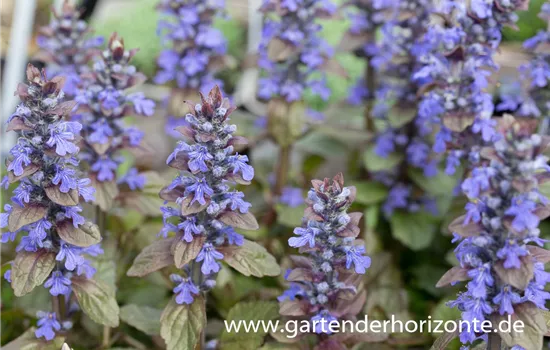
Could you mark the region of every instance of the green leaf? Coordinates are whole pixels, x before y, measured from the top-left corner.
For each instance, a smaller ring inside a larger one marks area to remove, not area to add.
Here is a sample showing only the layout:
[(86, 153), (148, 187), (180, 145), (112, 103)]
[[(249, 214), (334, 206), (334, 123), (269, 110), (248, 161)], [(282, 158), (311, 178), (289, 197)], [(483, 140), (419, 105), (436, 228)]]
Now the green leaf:
[(37, 286), (41, 285), (48, 277), (56, 265), (55, 258), (56, 254), (45, 249), (40, 249), (35, 252), (22, 251), (18, 253), (12, 265), (11, 280), (12, 280), (11, 285), (16, 296), (22, 296), (32, 291)]
[(157, 216), (161, 216), (162, 213), (159, 208), (163, 205), (164, 200), (159, 197), (159, 193), (163, 187), (165, 181), (157, 172), (151, 171), (147, 171), (139, 174), (144, 176), (146, 180), (144, 188), (138, 191), (131, 191), (129, 190), (121, 192), (117, 199), (119, 200), (122, 207), (133, 209), (142, 214), (153, 217)]
[(375, 146), (371, 144), (365, 151), (363, 155), (363, 159), (364, 165), (368, 170), (374, 172), (386, 170), (390, 169), (398, 165), (404, 158), (403, 154), (395, 153), (390, 154), (387, 158), (379, 157), (375, 152)]
[(220, 337), (220, 350), (254, 350), (258, 349), (267, 333), (261, 326), (260, 320), (266, 322), (279, 318), (278, 303), (274, 302), (256, 301), (258, 302), (242, 302), (237, 304), (230, 310), (226, 319), (228, 323), (233, 321), (236, 326), (240, 320), (247, 321), (257, 321), (260, 326), (257, 331), (246, 332), (242, 327), (239, 332), (228, 332), (226, 328)]
[(313, 131), (295, 143), (295, 147), (299, 150), (305, 152), (317, 155), (325, 158), (334, 157), (340, 157), (348, 152), (347, 147), (339, 141), (323, 133), (317, 131)]
[(59, 350), (63, 345), (65, 341), (65, 338), (59, 336), (50, 341), (47, 341), (43, 339), (37, 339), (34, 332), (37, 329), (33, 327), (24, 332), (23, 334), (11, 342), (2, 346), (2, 350)]
[(101, 281), (97, 281), (80, 277), (72, 277), (72, 287), (81, 309), (95, 322), (111, 327), (117, 327), (119, 323), (119, 309), (113, 290), (108, 285)]
[(412, 250), (420, 250), (429, 246), (434, 237), (437, 226), (433, 221), (432, 216), (424, 212), (412, 213), (397, 211), (392, 216), (390, 220), (393, 236)]
[(174, 264), (174, 259), (171, 253), (171, 247), (173, 243), (173, 239), (162, 239), (152, 243), (152, 244), (143, 249), (141, 253), (135, 258), (133, 264), (127, 272), (128, 276), (142, 277), (150, 273), (158, 270), (162, 268)]
[(121, 320), (149, 335), (156, 335), (160, 334), (160, 319), (162, 314), (162, 310), (147, 306), (143, 306), (132, 304), (123, 306), (120, 310), (120, 316)]
[(376, 203), (381, 202), (387, 197), (388, 193), (388, 188), (384, 185), (378, 182), (358, 182), (354, 184), (357, 190), (356, 198), (356, 202), (367, 205), (375, 204)]
[(160, 332), (162, 337), (166, 342), (167, 350), (179, 350), (186, 349), (193, 350), (199, 342), (201, 332), (203, 332), (206, 324), (206, 319), (205, 302), (202, 296), (197, 296), (192, 304), (177, 304), (173, 297), (162, 313), (160, 322), (161, 326)]
[(57, 223), (57, 232), (62, 239), (68, 243), (80, 247), (88, 247), (95, 244), (100, 243), (102, 238), (98, 226), (90, 222), (86, 222), (78, 227), (74, 227), (72, 220), (67, 220), (62, 221)]
[(414, 119), (417, 114), (417, 110), (414, 108), (410, 108), (405, 110), (401, 108), (393, 107), (390, 111), (388, 115), (388, 119), (390, 124), (393, 128), (399, 128), (404, 125), (410, 122)]
[(447, 175), (444, 171), (439, 170), (435, 176), (426, 177), (422, 170), (409, 167), (407, 174), (415, 183), (417, 185), (425, 191), (431, 194), (436, 195), (444, 195), (451, 198), (450, 194), (457, 185), (459, 181), (460, 175), (464, 172), (459, 168), (456, 170), (455, 175), (451, 176)]
[(301, 205), (297, 207), (291, 207), (281, 204), (277, 204), (275, 208), (277, 212), (277, 221), (281, 224), (289, 227), (293, 227), (300, 226), (306, 205)]
[(258, 244), (245, 239), (242, 246), (232, 246), (222, 247), (218, 249), (224, 256), (223, 260), (229, 265), (241, 273), (246, 276), (252, 275), (256, 277), (271, 276), (276, 276), (280, 274), (280, 268), (275, 259), (272, 255), (268, 253), (266, 249)]

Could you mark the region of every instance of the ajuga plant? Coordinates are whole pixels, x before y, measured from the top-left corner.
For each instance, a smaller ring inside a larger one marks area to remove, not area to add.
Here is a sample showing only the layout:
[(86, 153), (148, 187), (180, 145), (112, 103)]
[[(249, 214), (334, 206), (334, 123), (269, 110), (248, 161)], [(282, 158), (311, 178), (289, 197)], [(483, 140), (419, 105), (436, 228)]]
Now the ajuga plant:
[[(533, 57), (529, 62), (524, 64), (519, 68), (521, 80), (524, 86), (520, 87), (518, 92), (513, 86), (511, 93), (501, 94), (502, 101), (497, 107), (498, 110), (502, 110), (513, 111), (517, 117), (541, 118), (541, 127), (547, 130), (548, 128), (550, 108), (547, 104), (549, 93), (548, 84), (550, 77), (550, 53), (547, 46), (550, 41), (550, 34), (548, 30), (540, 30), (535, 36), (525, 41), (523, 46)], [(550, 2), (545, 2), (542, 6), (539, 17), (545, 21), (550, 22)]]
[(154, 113), (155, 102), (146, 98), (142, 92), (134, 92), (128, 93), (127, 90), (138, 86), (146, 80), (145, 76), (139, 72), (129, 63), (138, 49), (129, 50), (125, 49), (123, 40), (115, 32), (110, 38), (107, 48), (96, 58), (91, 72), (82, 76), (82, 88), (78, 90), (75, 100), (79, 103), (78, 113), (72, 117), (83, 125), (83, 148), (79, 157), (88, 164), (90, 176), (98, 193), (95, 203), (105, 212), (109, 209), (118, 193), (117, 182), (127, 184), (132, 189), (143, 188), (146, 179), (134, 169), (130, 169), (127, 174), (117, 180), (117, 170), (123, 161), (120, 151), (124, 149), (134, 150), (139, 149), (144, 133), (134, 126), (126, 127), (122, 118), (135, 115), (150, 116)]
[(163, 15), (158, 25), (158, 32), (162, 40), (167, 46), (158, 57), (157, 62), (160, 69), (154, 79), (155, 83), (160, 84), (175, 82), (176, 86), (184, 91), (184, 96), (194, 96), (199, 92), (206, 93), (216, 85), (222, 86), (223, 82), (215, 78), (215, 74), (224, 64), (227, 47), (227, 42), (222, 32), (213, 26), (214, 18), (224, 12), (225, 0), (215, 1), (187, 0), (161, 0), (158, 8)]
[(38, 45), (41, 49), (36, 58), (41, 60), (47, 63), (47, 70), (48, 76), (62, 76), (66, 79), (63, 90), (67, 96), (72, 98), (76, 95), (78, 86), (81, 82), (80, 75), (89, 71), (88, 63), (90, 59), (104, 42), (103, 37), (99, 36), (91, 37), (89, 28), (86, 22), (80, 19), (81, 12), (77, 10), (70, 0), (65, 0), (60, 11), (53, 10), (53, 16), (48, 26), (41, 27), (37, 41)]
[(59, 333), (65, 332), (72, 327), (71, 318), (79, 306), (93, 321), (113, 326), (118, 326), (118, 307), (114, 298), (114, 292), (102, 283), (92, 279), (95, 271), (86, 256), (95, 256), (102, 253), (100, 246), (101, 236), (97, 226), (81, 215), (80, 200), (91, 201), (95, 195), (89, 179), (81, 177), (76, 168), (79, 163), (77, 158), (79, 134), (82, 127), (78, 122), (65, 120), (77, 103), (73, 101), (63, 101), (63, 77), (46, 78), (46, 72), (29, 65), (26, 72), (28, 84), (19, 84), (16, 93), (22, 101), (8, 121), (7, 130), (15, 131), (18, 135), (17, 143), (12, 147), (7, 163), (8, 174), (3, 181), (5, 185), (17, 183), (11, 202), (4, 207), (5, 212), (0, 215), (0, 227), (8, 230), (1, 235), (3, 244), (15, 240), (19, 234), (20, 238), (16, 250), (16, 256), (5, 276), (11, 285), (16, 296), (23, 296), (42, 285), (49, 290), (53, 301), (53, 310), (38, 313), (38, 327), (35, 332), (36, 337), (50, 341)]
[(321, 25), (317, 22), (319, 18), (332, 15), (336, 8), (329, 0), (308, 0), (294, 1), (264, 0), (260, 9), (265, 16), (262, 38), (259, 49), (258, 65), (267, 74), (259, 79), (259, 97), (269, 101), (267, 114), (269, 135), (276, 141), (280, 148), (273, 192), (273, 203), (280, 197), (287, 182), (292, 144), (303, 132), (305, 109), (303, 100), (306, 90), (327, 101), (331, 93), (327, 85), (325, 73), (321, 70), (327, 67), (328, 62), (336, 63), (330, 59), (334, 51), (320, 36)]
[(286, 272), (285, 279), (290, 282), (290, 287), (279, 298), (281, 315), (310, 321), (309, 332), (303, 332), (293, 340), (298, 341), (309, 334), (318, 335), (316, 349), (345, 349), (344, 344), (349, 345), (366, 340), (351, 333), (332, 334), (330, 324), (344, 320), (354, 320), (356, 315), (361, 312), (366, 299), (366, 292), (361, 279), (371, 264), (371, 259), (365, 254), (364, 242), (356, 237), (361, 233), (358, 226), (362, 213), (346, 213), (355, 198), (356, 190), (353, 186), (345, 187), (341, 172), (332, 179), (312, 180), (313, 187), (309, 190), (306, 202), (307, 206), (302, 226), (294, 229), (296, 236), (289, 239), (289, 246), (299, 249), (304, 255), (290, 257), (295, 267)]
[[(541, 310), (546, 310), (545, 302), (550, 298), (550, 294), (544, 290), (550, 276), (544, 269), (544, 264), (550, 260), (550, 251), (541, 248), (545, 241), (540, 237), (539, 222), (550, 215), (548, 198), (540, 192), (540, 186), (549, 179), (548, 157), (542, 155), (548, 148), (549, 139), (533, 133), (537, 123), (523, 119), (518, 122), (508, 115), (500, 120), (497, 130), (501, 138), (492, 145), (481, 148), (481, 160), (462, 184), (462, 190), (469, 200), (465, 208), (466, 213), (453, 221), (448, 229), (453, 232), (458, 245), (455, 252), (460, 264), (447, 272), (438, 283), (439, 287), (467, 280), (466, 289), (459, 293), (456, 300), (449, 302), (449, 306), (458, 308), (462, 313), (462, 320), (469, 322), (471, 327), (463, 327), (460, 339), (467, 349), (480, 340), (489, 342), (488, 349), (501, 349), (501, 343), (514, 349), (542, 349), (542, 339), (547, 330), (546, 322)], [(511, 315), (512, 321), (522, 320), (525, 326), (525, 332), (508, 332), (484, 334), (479, 326), (471, 322), (492, 321), (491, 329), (498, 329), (498, 323)]]
[(424, 67), (415, 73), (414, 77), (423, 82), (422, 97), (419, 108), (419, 117), (416, 122), (419, 127), (437, 131), (433, 149), (439, 153), (448, 152), (446, 171), (449, 175), (454, 173), (461, 159), (465, 157), (474, 163), (479, 157), (479, 146), (492, 142), (495, 135), (495, 121), (491, 119), (494, 109), (492, 97), (487, 91), (489, 70), (498, 68), (492, 59), (501, 41), (503, 26), (514, 25), (517, 20), (516, 11), (526, 9), (529, 0), (490, 0), (474, 0), (470, 2), (447, 0), (440, 3), (437, 11), (442, 21), (439, 25), (431, 26), (424, 39), (426, 43), (432, 45), (431, 52), (422, 56)]
[[(374, 143), (366, 152), (387, 159), (382, 170), (378, 166), (371, 173), (372, 177), (388, 186), (389, 194), (383, 206), (384, 215), (390, 216), (396, 208), (414, 212), (425, 209), (435, 214), (436, 208), (434, 198), (425, 193), (409, 176), (410, 172), (420, 173), (422, 179), (436, 175), (440, 156), (431, 151), (431, 144), (427, 143), (431, 131), (416, 124), (418, 107), (416, 99), (421, 86), (412, 77), (422, 66), (420, 58), (425, 52), (426, 46), (422, 39), (427, 30), (433, 5), (431, 0), (404, 0), (396, 2), (391, 10), (386, 10), (386, 16), (391, 16), (381, 28), (381, 38), (373, 51), (370, 63), (379, 78), (376, 91), (376, 101), (369, 117), (376, 121)], [(365, 163), (367, 169), (371, 170), (373, 164)], [(389, 161), (389, 157), (402, 160), (395, 162)]]
[(365, 128), (371, 131), (374, 131), (374, 124), (371, 116), (373, 109), (375, 100), (382, 91), (377, 92), (377, 85), (381, 79), (377, 79), (375, 66), (373, 61), (375, 56), (381, 52), (378, 46), (376, 34), (387, 21), (392, 19), (394, 13), (396, 1), (365, 0), (347, 0), (342, 6), (343, 9), (348, 10), (348, 15), (351, 21), (351, 25), (342, 40), (341, 45), (345, 49), (353, 51), (355, 55), (366, 59), (366, 65), (365, 74), (357, 79), (355, 85), (351, 88), (348, 100), (351, 104), (357, 105), (366, 104), (365, 115)]
[[(174, 289), (175, 297), (165, 309), (161, 318), (161, 334), (170, 349), (194, 348), (198, 342), (206, 321), (205, 306), (206, 292), (216, 286), (215, 278), (221, 267), (220, 261), (224, 261), (230, 266), (247, 276), (253, 275), (257, 277), (278, 275), (280, 270), (274, 258), (261, 246), (245, 239), (235, 229), (255, 230), (259, 225), (250, 210), (250, 204), (244, 200), (244, 194), (233, 188), (233, 184), (249, 184), (254, 176), (254, 169), (248, 163), (248, 157), (234, 153), (234, 145), (246, 143), (246, 139), (233, 135), (237, 127), (228, 123), (228, 118), (235, 108), (230, 105), (228, 99), (224, 99), (217, 85), (206, 98), (201, 94), (201, 103), (194, 105), (190, 104), (190, 113), (185, 116), (188, 126), (181, 126), (177, 129), (185, 138), (168, 157), (166, 164), (182, 172), (160, 192), (160, 197), (175, 205), (162, 207), (164, 226), (160, 234), (162, 239), (145, 248), (136, 258), (127, 275), (142, 276), (167, 266), (176, 266), (182, 274), (173, 274), (169, 277), (176, 285)], [(189, 339), (183, 339), (177, 326), (191, 322), (192, 332)]]

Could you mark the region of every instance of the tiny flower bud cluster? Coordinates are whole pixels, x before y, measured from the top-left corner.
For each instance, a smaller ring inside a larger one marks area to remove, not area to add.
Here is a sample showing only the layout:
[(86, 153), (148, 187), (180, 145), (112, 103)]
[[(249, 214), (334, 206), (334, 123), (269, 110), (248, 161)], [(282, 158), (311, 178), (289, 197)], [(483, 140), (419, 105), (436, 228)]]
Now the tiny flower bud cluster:
[(329, 0), (294, 0), (290, 1), (272, 0), (264, 0), (261, 11), (266, 14), (260, 47), (258, 65), (268, 74), (259, 80), (259, 97), (268, 100), (274, 97), (282, 97), (288, 102), (301, 100), (307, 89), (324, 100), (328, 100), (332, 91), (327, 87), (325, 74), (319, 72), (324, 64), (333, 54), (333, 49), (320, 36), (321, 26), (316, 19), (322, 16), (328, 16), (335, 12), (336, 8)]
[[(545, 303), (550, 297), (544, 286), (550, 281), (550, 274), (544, 271), (544, 263), (549, 261), (550, 252), (540, 248), (545, 241), (540, 238), (539, 222), (550, 215), (548, 199), (539, 191), (539, 186), (549, 178), (548, 158), (542, 154), (548, 146), (548, 140), (532, 133), (532, 123), (515, 122), (510, 116), (506, 116), (498, 126), (501, 136), (494, 146), (483, 148), (481, 154), (483, 164), (473, 169), (470, 175), (462, 184), (462, 189), (469, 199), (466, 209), (466, 214), (456, 219), (449, 228), (453, 233), (458, 246), (455, 251), (461, 266), (454, 268), (443, 277), (439, 285), (467, 281), (466, 290), (448, 305), (462, 310), (462, 319), (471, 322), (475, 320), (482, 321), (512, 314), (520, 315), (528, 309), (531, 314), (539, 309), (546, 310)], [(478, 329), (464, 329), (460, 336), (462, 343), (469, 344), (486, 336)], [(510, 346), (525, 344), (506, 344)]]
[[(76, 168), (79, 163), (76, 157), (80, 147), (76, 146), (82, 126), (78, 122), (65, 120), (75, 106), (75, 101), (63, 101), (64, 94), (62, 90), (64, 78), (58, 77), (48, 80), (45, 74), (29, 64), (26, 72), (29, 85), (19, 84), (16, 92), (22, 101), (8, 121), (7, 129), (16, 131), (19, 137), (7, 161), (8, 174), (2, 181), (6, 187), (11, 183), (19, 183), (13, 192), (12, 203), (4, 206), (5, 213), (0, 214), (0, 228), (5, 229), (1, 239), (2, 243), (14, 241), (18, 235), (22, 235), (16, 248), (17, 254), (10, 270), (4, 276), (12, 285), (17, 297), (30, 292), (27, 280), (21, 280), (29, 268), (29, 261), (40, 260), (42, 269), (39, 273), (46, 274), (42, 282), (52, 296), (64, 295), (69, 300), (73, 278), (91, 278), (96, 271), (84, 256), (95, 256), (102, 253), (98, 243), (101, 239), (96, 227), (81, 216), (80, 198), (90, 202), (94, 197), (94, 188), (90, 187), (90, 179), (80, 178)], [(60, 330), (55, 314), (42, 316), (35, 336), (51, 340), (54, 336), (52, 329)]]
[(462, 157), (468, 156), (470, 161), (475, 162), (479, 157), (477, 146), (492, 142), (495, 136), (495, 121), (491, 119), (494, 108), (491, 95), (486, 91), (488, 84), (487, 77), (490, 73), (486, 67), (494, 69), (498, 68), (494, 62), (493, 57), (501, 41), (503, 25), (513, 25), (518, 20), (515, 11), (524, 9), (528, 1), (523, 0), (473, 0), (469, 2), (446, 0), (441, 2), (439, 10), (444, 19), (443, 24), (431, 27), (424, 39), (427, 44), (432, 45), (433, 50), (422, 57), (424, 67), (413, 76), (424, 84), (424, 91), (419, 110), (418, 127), (430, 130), (438, 130), (433, 148), (437, 153), (442, 153), (449, 149), (446, 173), (453, 174)]
[[(356, 239), (360, 231), (358, 224), (361, 217), (360, 213), (346, 213), (355, 198), (355, 187), (344, 187), (343, 177), (341, 173), (333, 179), (312, 180), (313, 187), (309, 192), (303, 225), (294, 230), (296, 236), (289, 239), (289, 246), (299, 248), (301, 253), (307, 253), (309, 257), (297, 256), (291, 257), (296, 267), (287, 271), (285, 278), (292, 283), (279, 299), (283, 316), (286, 310), (290, 311), (289, 315), (297, 316), (296, 309), (302, 310), (301, 316), (310, 317), (312, 321), (324, 319), (330, 322), (347, 315), (356, 315), (362, 307), (362, 303), (356, 303), (357, 309), (349, 307), (349, 293), (357, 294), (357, 299), (364, 297), (358, 276), (364, 274), (371, 264), (371, 259), (365, 255), (364, 241)], [(327, 329), (315, 328), (316, 333), (330, 333)]]
[(158, 32), (162, 34), (162, 41), (170, 43), (170, 47), (163, 50), (158, 58), (157, 63), (160, 69), (153, 81), (158, 84), (174, 81), (179, 88), (190, 89), (206, 93), (215, 85), (222, 86), (222, 82), (214, 77), (214, 73), (223, 62), (227, 49), (227, 42), (222, 32), (213, 27), (213, 19), (223, 11), (225, 5), (224, 0), (207, 1), (201, 0), (162, 0), (158, 8), (168, 19), (159, 21)]
[[(535, 36), (525, 41), (523, 47), (531, 53), (534, 57), (527, 63), (523, 64), (520, 68), (521, 81), (526, 83), (524, 88), (509, 94), (501, 94), (502, 102), (497, 106), (497, 110), (513, 111), (518, 117), (527, 117), (536, 118), (543, 117), (547, 124), (550, 111), (550, 107), (547, 102), (550, 97), (549, 91), (550, 71), (550, 53), (547, 48), (550, 42), (550, 32), (547, 30), (540, 30)], [(542, 6), (539, 17), (547, 22), (550, 22), (550, 2), (545, 2)]]
[(80, 19), (80, 11), (76, 10), (75, 6), (71, 4), (69, 0), (65, 0), (60, 12), (53, 10), (53, 17), (48, 26), (42, 27), (37, 42), (41, 50), (38, 57), (48, 63), (47, 72), (49, 76), (64, 76), (66, 80), (63, 90), (68, 97), (74, 98), (77, 92), (77, 88), (81, 81), (80, 75), (89, 71), (88, 62), (98, 48), (102, 45), (104, 41), (103, 37), (98, 36), (94, 37), (89, 37), (90, 30), (86, 22)]
[[(201, 93), (201, 104), (190, 105), (191, 112), (185, 117), (188, 124), (177, 129), (190, 143), (182, 140), (167, 160), (168, 165), (182, 171), (170, 184), (162, 190), (160, 196), (167, 201), (177, 203), (178, 209), (168, 206), (162, 208), (164, 221), (164, 227), (160, 233), (165, 239), (174, 239), (175, 258), (179, 248), (191, 251), (184, 259), (176, 258), (176, 267), (184, 269), (186, 277), (172, 275), (171, 279), (179, 284), (174, 290), (177, 303), (191, 304), (199, 292), (210, 290), (215, 286), (215, 278), (221, 267), (219, 260), (223, 258), (220, 248), (231, 246), (241, 246), (244, 241), (243, 236), (237, 233), (233, 228), (257, 229), (257, 221), (249, 211), (251, 204), (244, 200), (244, 194), (232, 188), (231, 183), (249, 184), (254, 176), (254, 169), (249, 165), (247, 155), (234, 154), (234, 145), (246, 142), (244, 138), (232, 135), (236, 130), (236, 126), (228, 123), (228, 117), (235, 108), (230, 106), (228, 100), (223, 98), (219, 88), (215, 86), (206, 99)], [(175, 232), (175, 237), (168, 238), (168, 232)], [(198, 275), (193, 267), (201, 267)]]
[[(128, 63), (138, 50), (125, 50), (123, 40), (114, 32), (109, 41), (108, 47), (94, 62), (92, 72), (81, 77), (84, 82), (75, 99), (79, 104), (79, 114), (73, 117), (84, 125), (83, 133), (84, 147), (81, 153), (81, 158), (89, 164), (93, 179), (100, 182), (107, 182), (114, 181), (116, 176), (116, 170), (123, 160), (119, 155), (119, 150), (139, 147), (144, 134), (135, 127), (126, 127), (122, 121), (124, 117), (134, 115), (151, 116), (154, 112), (155, 103), (140, 92), (127, 93), (126, 90), (137, 86), (146, 80), (144, 75), (136, 71), (136, 67)], [(132, 176), (124, 178), (136, 184), (140, 184), (144, 182)]]

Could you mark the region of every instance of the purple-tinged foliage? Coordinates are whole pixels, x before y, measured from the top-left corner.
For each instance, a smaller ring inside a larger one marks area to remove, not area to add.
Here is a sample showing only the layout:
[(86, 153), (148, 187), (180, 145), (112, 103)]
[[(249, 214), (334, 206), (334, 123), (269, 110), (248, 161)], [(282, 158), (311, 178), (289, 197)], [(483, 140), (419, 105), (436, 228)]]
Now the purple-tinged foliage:
[(214, 77), (214, 73), (223, 65), (227, 48), (227, 42), (222, 32), (212, 26), (214, 18), (224, 10), (225, 0), (208, 1), (198, 0), (161, 0), (158, 8), (165, 17), (159, 22), (158, 29), (162, 42), (168, 46), (159, 55), (157, 62), (160, 69), (154, 79), (155, 83), (162, 84), (174, 81), (179, 88), (200, 92), (205, 94), (216, 85), (222, 86), (222, 82)]
[[(234, 108), (229, 105), (229, 101), (223, 98), (219, 88), (215, 87), (206, 98), (201, 93), (201, 104), (190, 105), (190, 112), (185, 118), (188, 124), (177, 129), (185, 138), (168, 157), (166, 164), (182, 172), (171, 183), (161, 191), (161, 197), (169, 202), (174, 202), (179, 206), (178, 210), (167, 206), (162, 208), (165, 225), (160, 234), (167, 239), (174, 240), (173, 244), (192, 251), (183, 261), (176, 259), (176, 266), (184, 269), (187, 277), (172, 275), (172, 281), (180, 283), (173, 290), (177, 294), (176, 303), (192, 304), (195, 295), (210, 290), (215, 284), (215, 277), (221, 266), (219, 261), (224, 258), (223, 250), (233, 246), (241, 246), (244, 241), (243, 236), (235, 232), (234, 228), (249, 229), (256, 229), (258, 225), (255, 218), (249, 211), (250, 204), (244, 200), (244, 194), (232, 188), (232, 183), (249, 184), (254, 175), (254, 169), (249, 165), (247, 156), (234, 154), (234, 145), (245, 140), (233, 135), (237, 127), (228, 123), (228, 118)], [(193, 266), (200, 267), (200, 273), (193, 272)], [(175, 232), (175, 237), (166, 238), (169, 232)]]
[(264, 0), (260, 10), (266, 15), (259, 51), (258, 66), (268, 74), (259, 80), (259, 97), (267, 100), (277, 97), (282, 97), (289, 103), (302, 100), (304, 94), (307, 90), (327, 101), (331, 92), (327, 86), (325, 74), (320, 71), (333, 54), (333, 49), (320, 35), (321, 26), (316, 19), (332, 15), (337, 8), (328, 0), (298, 0), (292, 1), (270, 0)]
[(88, 63), (90, 59), (104, 42), (103, 37), (98, 36), (90, 37), (90, 30), (86, 22), (80, 19), (81, 14), (69, 0), (65, 0), (60, 12), (53, 10), (53, 16), (48, 26), (45, 26), (40, 29), (40, 34), (37, 39), (37, 43), (41, 50), (36, 58), (40, 59), (47, 63), (47, 73), (49, 77), (62, 76), (66, 79), (63, 90), (68, 97), (74, 98), (81, 81), (80, 75), (89, 71)]
[[(550, 170), (547, 157), (542, 154), (548, 147), (548, 139), (533, 133), (533, 124), (523, 120), (517, 122), (507, 114), (497, 127), (501, 137), (493, 145), (481, 149), (482, 160), (461, 186), (469, 201), (466, 207), (466, 214), (454, 220), (449, 227), (458, 243), (455, 253), (461, 265), (450, 270), (439, 282), (438, 286), (467, 280), (466, 290), (459, 293), (457, 299), (448, 304), (462, 311), (462, 319), (468, 322), (490, 320), (494, 321), (512, 313), (527, 324), (526, 315), (535, 320), (539, 309), (546, 310), (545, 302), (550, 298), (550, 294), (543, 289), (550, 280), (550, 275), (544, 271), (544, 264), (550, 256), (550, 252), (540, 248), (545, 241), (540, 237), (539, 222), (550, 215), (549, 201), (539, 190), (540, 185), (547, 181)], [(542, 344), (542, 335), (535, 334), (528, 343), (527, 337), (510, 338), (502, 337), (508, 347), (519, 345), (525, 348), (532, 348), (528, 344)], [(460, 339), (463, 344), (470, 344), (487, 337), (480, 330), (482, 329), (463, 329)], [(520, 342), (511, 344), (507, 339)]]
[[(30, 65), (26, 68), (29, 85), (19, 84), (16, 92), (22, 102), (8, 121), (7, 130), (15, 131), (18, 135), (17, 143), (13, 148), (7, 161), (8, 173), (4, 181), (19, 184), (13, 193), (12, 204), (6, 204), (0, 218), (0, 228), (5, 229), (1, 239), (3, 243), (13, 241), (20, 236), (16, 257), (11, 264), (11, 269), (3, 276), (10, 282), (16, 296), (25, 295), (38, 285), (44, 284), (52, 296), (65, 295), (67, 303), (72, 293), (72, 278), (82, 274), (86, 278), (91, 278), (95, 272), (84, 255), (96, 255), (102, 252), (98, 245), (89, 252), (87, 246), (99, 243), (101, 237), (96, 226), (81, 216), (80, 197), (87, 201), (93, 199), (94, 190), (90, 185), (89, 179), (81, 179), (76, 169), (79, 163), (77, 159), (79, 134), (82, 127), (78, 122), (64, 121), (75, 105), (75, 101), (63, 101), (64, 95), (63, 89), (64, 78), (58, 76), (48, 81), (45, 73)], [(40, 314), (36, 336), (51, 340), (60, 327), (55, 314)], [(85, 270), (76, 268), (84, 265), (90, 266)], [(57, 315), (61, 320), (68, 315)], [(41, 269), (34, 269), (36, 264)], [(30, 273), (35, 277), (29, 278)]]
[[(75, 99), (79, 104), (78, 114), (73, 118), (83, 124), (83, 148), (80, 155), (82, 159), (89, 165), (92, 181), (100, 183), (109, 182), (116, 183), (116, 172), (123, 160), (119, 152), (124, 149), (137, 149), (140, 145), (144, 134), (134, 127), (128, 127), (124, 125), (123, 118), (134, 115), (149, 116), (154, 114), (155, 102), (147, 98), (140, 92), (129, 93), (125, 90), (136, 87), (145, 81), (145, 76), (137, 71), (135, 66), (131, 65), (130, 61), (138, 49), (126, 50), (124, 46), (124, 40), (114, 33), (109, 40), (108, 48), (102, 52), (101, 56), (96, 57), (91, 73), (82, 76), (83, 84)], [(141, 188), (143, 182), (133, 171), (124, 177), (130, 188)]]
[(442, 24), (431, 26), (424, 38), (425, 45), (422, 57), (424, 65), (413, 77), (423, 84), (423, 93), (419, 108), (419, 116), (416, 122), (418, 127), (429, 131), (437, 131), (433, 150), (440, 153), (450, 150), (452, 154), (448, 161), (447, 172), (454, 174), (456, 161), (467, 156), (470, 161), (478, 159), (479, 146), (493, 142), (497, 136), (495, 129), (495, 122), (491, 120), (494, 108), (491, 95), (487, 92), (489, 69), (499, 69), (493, 59), (502, 38), (502, 30), (504, 26), (513, 26), (517, 20), (517, 11), (526, 9), (529, 0), (510, 1), (506, 0), (474, 1), (468, 4), (462, 1), (445, 0), (441, 2), (438, 11), (444, 19)]
[[(503, 110), (513, 112), (517, 117), (543, 118), (542, 127), (548, 128), (550, 108), (547, 102), (550, 96), (549, 92), (550, 70), (550, 53), (547, 46), (550, 42), (550, 32), (547, 30), (540, 30), (535, 36), (525, 41), (523, 47), (533, 56), (530, 61), (520, 66), (519, 70), (521, 79), (522, 86), (513, 86), (511, 92), (501, 94), (502, 102), (497, 106), (497, 110)], [(545, 2), (542, 6), (539, 17), (547, 22), (550, 22), (550, 2)]]
[[(309, 191), (306, 202), (308, 206), (305, 211), (302, 227), (297, 227), (293, 232), (297, 235), (289, 239), (289, 245), (298, 249), (307, 256), (290, 256), (296, 268), (287, 271), (285, 279), (291, 282), (289, 289), (279, 297), (281, 314), (285, 316), (297, 316), (310, 319), (314, 324), (316, 320), (325, 319), (329, 322), (354, 316), (361, 311), (366, 295), (360, 278), (370, 266), (372, 260), (366, 255), (363, 241), (356, 238), (360, 232), (358, 225), (361, 213), (346, 213), (355, 198), (355, 187), (344, 187), (344, 180), (341, 173), (332, 179), (312, 180), (313, 188)], [(317, 323), (319, 327), (314, 329), (314, 333), (323, 333), (330, 334), (327, 323), (323, 327)], [(348, 304), (353, 299), (353, 308)], [(355, 296), (350, 299), (350, 293)]]

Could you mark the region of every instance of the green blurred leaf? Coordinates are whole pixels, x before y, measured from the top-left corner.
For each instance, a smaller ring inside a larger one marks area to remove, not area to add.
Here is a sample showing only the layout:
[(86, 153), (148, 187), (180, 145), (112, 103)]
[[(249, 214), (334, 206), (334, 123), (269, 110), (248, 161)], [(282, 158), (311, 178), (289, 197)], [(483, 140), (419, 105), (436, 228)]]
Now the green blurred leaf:
[(294, 227), (301, 226), (302, 217), (303, 217), (306, 206), (305, 204), (301, 205), (297, 207), (291, 207), (280, 204), (276, 204), (277, 217), (277, 221), (281, 224), (290, 227)]
[(34, 333), (35, 331), (35, 327), (29, 329), (19, 337), (11, 342), (7, 344), (2, 346), (2, 350), (60, 350), (64, 343), (65, 338), (61, 337), (57, 337), (50, 341), (46, 341), (43, 339), (37, 339)]
[[(250, 321), (262, 321), (267, 322), (275, 319), (279, 317), (277, 302), (261, 302), (246, 302), (236, 304), (229, 312), (226, 318), (227, 322), (235, 321), (236, 326), (239, 320)], [(246, 332), (243, 328), (238, 332), (228, 332), (225, 329), (220, 338), (220, 350), (256, 350), (263, 343), (263, 339), (267, 333), (263, 329), (259, 323), (258, 331)]]
[(120, 316), (121, 320), (149, 335), (156, 335), (160, 334), (160, 321), (162, 310), (146, 306), (132, 304), (123, 306), (120, 310)]
[(367, 169), (373, 172), (381, 171), (390, 169), (398, 165), (404, 158), (403, 154), (395, 153), (390, 154), (387, 158), (379, 157), (375, 152), (375, 145), (370, 145), (365, 151), (363, 155), (363, 159), (364, 165)]
[(332, 157), (341, 157), (347, 153), (347, 147), (339, 141), (327, 135), (317, 131), (313, 131), (305, 136), (295, 143), (295, 146), (298, 150), (327, 158)]
[(406, 246), (413, 250), (420, 250), (428, 247), (433, 240), (437, 226), (433, 221), (433, 217), (425, 212), (412, 213), (397, 211), (391, 217), (390, 221), (393, 236), (400, 241)]
[(462, 173), (463, 172), (459, 167), (453, 176), (450, 176), (440, 169), (435, 176), (426, 177), (422, 170), (409, 167), (407, 173), (410, 178), (421, 188), (425, 191), (433, 195), (444, 195), (448, 197), (452, 197), (450, 195), (458, 184)]
[(388, 188), (384, 185), (378, 182), (371, 181), (373, 182), (355, 182), (354, 184), (357, 190), (356, 202), (367, 205), (378, 203), (382, 201), (387, 197), (388, 193)]

